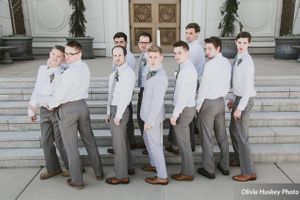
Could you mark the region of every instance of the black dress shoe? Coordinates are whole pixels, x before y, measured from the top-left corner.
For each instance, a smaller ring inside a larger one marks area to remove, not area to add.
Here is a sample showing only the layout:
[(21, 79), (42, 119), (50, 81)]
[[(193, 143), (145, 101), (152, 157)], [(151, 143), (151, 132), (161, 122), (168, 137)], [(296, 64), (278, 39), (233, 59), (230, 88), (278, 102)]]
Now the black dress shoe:
[(135, 169), (134, 168), (132, 169), (128, 169), (128, 174), (130, 175), (134, 175), (135, 173)]
[(218, 163), (217, 168), (222, 174), (226, 176), (230, 174), (229, 170), (226, 170), (219, 164)]
[(214, 173), (210, 173), (206, 170), (203, 168), (198, 168), (197, 172), (201, 175), (202, 175), (210, 179), (215, 179), (215, 174)]
[(107, 151), (108, 153), (113, 154), (114, 154), (114, 149), (112, 148), (108, 148)]
[(164, 149), (167, 149), (165, 150), (176, 155), (179, 155), (179, 149), (178, 148), (176, 149), (173, 148), (172, 145), (170, 145)]
[(141, 152), (143, 153), (141, 154), (148, 155), (148, 153), (147, 149), (145, 149)]

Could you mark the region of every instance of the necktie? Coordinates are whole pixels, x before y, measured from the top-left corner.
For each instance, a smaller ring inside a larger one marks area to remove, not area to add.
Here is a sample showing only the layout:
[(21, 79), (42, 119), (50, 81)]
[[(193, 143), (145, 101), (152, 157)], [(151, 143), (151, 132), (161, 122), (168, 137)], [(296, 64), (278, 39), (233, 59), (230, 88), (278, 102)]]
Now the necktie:
[(144, 53), (141, 55), (141, 57), (139, 65), (138, 81), (139, 85), (141, 85), (143, 80), (142, 79), (146, 64), (147, 64), (146, 59)]
[(115, 73), (111, 89), (109, 95), (108, 101), (108, 105), (111, 105), (113, 98), (113, 94), (115, 90), (116, 85), (116, 81), (117, 83), (119, 80), (119, 72), (118, 69)]
[(180, 65), (178, 65), (178, 69), (177, 70), (175, 83), (174, 88), (174, 92), (173, 96), (172, 101), (174, 101), (174, 97), (176, 85), (178, 76), (181, 69)]
[(232, 65), (231, 72), (231, 77), (230, 84), (230, 88), (234, 87), (233, 86), (233, 73), (235, 65), (238, 59), (237, 60), (237, 56), (236, 56)]

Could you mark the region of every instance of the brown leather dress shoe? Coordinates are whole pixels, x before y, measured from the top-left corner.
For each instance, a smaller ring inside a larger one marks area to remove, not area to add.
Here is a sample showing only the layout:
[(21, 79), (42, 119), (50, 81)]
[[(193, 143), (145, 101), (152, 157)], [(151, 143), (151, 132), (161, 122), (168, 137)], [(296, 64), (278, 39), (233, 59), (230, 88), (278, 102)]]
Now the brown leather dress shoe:
[(191, 176), (180, 174), (173, 174), (172, 173), (171, 178), (178, 181), (193, 181), (193, 176)]
[(240, 163), (239, 160), (230, 160), (230, 166), (233, 167), (240, 167)]
[(233, 179), (233, 180), (241, 182), (252, 181), (256, 180), (257, 176), (256, 178), (256, 174), (244, 175), (240, 174), (242, 175), (237, 175), (232, 177)]
[(156, 172), (156, 168), (150, 165), (144, 165), (146, 166), (142, 166), (141, 168), (143, 171), (150, 172)]
[(129, 182), (129, 178), (125, 178), (119, 179), (115, 177), (110, 177), (112, 178), (107, 178), (106, 181), (106, 183), (114, 185), (121, 184), (128, 184)]
[(65, 177), (69, 177), (70, 175), (70, 173), (68, 171), (64, 170), (62, 170), (62, 176)]
[(167, 178), (163, 179), (164, 178), (159, 178), (155, 176), (156, 177), (151, 177), (145, 178), (145, 182), (156, 185), (166, 185), (168, 184), (168, 180)]
[(44, 180), (52, 177), (61, 173), (62, 173), (62, 170), (60, 169), (54, 172), (45, 172), (40, 175), (40, 180)]
[(69, 180), (68, 178), (67, 183), (69, 186), (74, 188), (80, 190), (84, 188), (84, 184), (79, 184), (81, 185), (73, 183), (70, 178)]

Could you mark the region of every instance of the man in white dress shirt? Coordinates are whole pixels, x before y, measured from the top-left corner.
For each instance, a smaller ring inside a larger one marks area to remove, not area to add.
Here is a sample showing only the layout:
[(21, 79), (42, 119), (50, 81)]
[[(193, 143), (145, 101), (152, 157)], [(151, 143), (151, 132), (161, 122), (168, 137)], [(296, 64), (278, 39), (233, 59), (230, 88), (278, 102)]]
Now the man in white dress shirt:
[(36, 122), (37, 108), (40, 107), (40, 116), (41, 136), (41, 140), (46, 164), (47, 172), (41, 174), (39, 179), (44, 180), (56, 175), (62, 173), (63, 176), (69, 176), (68, 172), (62, 171), (58, 157), (56, 152), (56, 148), (57, 148), (61, 156), (66, 168), (68, 169), (68, 164), (67, 155), (64, 148), (56, 114), (55, 111), (48, 111), (47, 107), (48, 103), (52, 96), (54, 92), (55, 86), (59, 83), (61, 74), (61, 64), (64, 59), (64, 47), (57, 45), (52, 48), (47, 64), (40, 66), (38, 73), (37, 78), (33, 92), (29, 103), (28, 114), (32, 122)]
[(181, 168), (181, 172), (177, 174), (172, 174), (171, 177), (176, 180), (181, 181), (192, 181), (194, 176), (194, 165), (192, 152), (190, 140), (190, 134), (189, 125), (197, 113), (195, 108), (196, 104), (195, 97), (196, 99), (197, 75), (197, 71), (192, 63), (189, 58), (189, 48), (187, 42), (179, 41), (173, 44), (174, 49), (174, 53), (176, 62), (180, 65), (176, 76), (176, 80), (174, 93), (173, 100), (174, 109), (170, 118), (170, 122), (174, 129), (180, 154), (182, 159)]
[[(126, 63), (133, 69), (134, 72), (135, 68), (136, 60), (133, 54), (132, 53), (128, 48), (127, 50), (127, 36), (125, 33), (121, 32), (117, 32), (113, 37), (115, 46), (122, 46), (126, 48), (127, 52), (125, 59), (126, 59)], [(130, 116), (127, 126), (127, 135), (128, 139), (131, 149), (135, 149), (136, 147), (136, 145), (134, 133), (133, 111), (132, 103), (132, 101), (129, 106)], [(108, 148), (107, 151), (108, 153), (112, 153), (113, 155), (114, 151), (113, 148)], [(114, 72), (116, 69), (116, 67), (113, 63), (113, 68)]]
[(149, 154), (150, 164), (141, 168), (145, 171), (152, 171), (157, 172), (157, 176), (153, 177), (149, 177), (144, 180), (151, 184), (157, 184), (164, 185), (168, 184), (168, 178), (163, 148), (163, 133), (162, 128), (165, 117), (164, 97), (168, 86), (168, 77), (162, 65), (163, 56), (161, 47), (153, 46), (148, 49), (148, 64), (150, 71), (148, 72), (147, 79), (144, 86), (144, 91), (142, 103), (141, 108), (141, 117), (144, 122), (144, 133), (143, 138)]
[(68, 42), (65, 48), (65, 58), (68, 68), (63, 73), (59, 84), (55, 91), (53, 96), (49, 103), (49, 110), (56, 108), (59, 125), (63, 141), (68, 158), (70, 177), (67, 181), (68, 185), (77, 189), (83, 189), (84, 186), (82, 174), (82, 166), (78, 149), (78, 131), (79, 131), (82, 141), (87, 151), (89, 159), (98, 181), (103, 179), (103, 170), (101, 161), (95, 138), (91, 126), (91, 122), (89, 110), (86, 101), (88, 97), (88, 90), (90, 82), (90, 72), (86, 63), (81, 60), (82, 54), (82, 47), (80, 43), (74, 40)]
[(115, 185), (118, 184), (125, 184), (129, 183), (128, 171), (133, 168), (132, 163), (131, 153), (126, 132), (126, 129), (130, 114), (129, 111), (129, 105), (131, 101), (135, 83), (135, 76), (134, 71), (130, 68), (126, 62), (125, 58), (126, 54), (126, 49), (121, 46), (115, 46), (112, 50), (113, 57), (114, 63), (117, 68), (109, 77), (109, 95), (107, 109), (106, 123), (110, 124), (113, 139), (114, 157), (114, 162), (115, 176), (106, 179), (106, 183)]
[(251, 37), (250, 33), (246, 32), (242, 32), (237, 35), (235, 42), (237, 47), (238, 53), (236, 57), (232, 66), (232, 94), (231, 98), (228, 103), (228, 107), (232, 109), (230, 125), (229, 129), (234, 150), (234, 154), (235, 160), (231, 160), (230, 163), (231, 166), (236, 166), (240, 165), (241, 169), (241, 175), (232, 176), (234, 180), (243, 182), (256, 180), (256, 175), (255, 170), (254, 163), (251, 157), (251, 150), (249, 142), (249, 130), (248, 126), (250, 117), (250, 112), (254, 104), (254, 100), (253, 98), (256, 94), (254, 86), (254, 76), (255, 72), (254, 63), (252, 58), (248, 52), (248, 48), (251, 41)]
[[(137, 73), (138, 85), (140, 89), (138, 96), (137, 111), (137, 119), (140, 131), (143, 136), (144, 128), (144, 123), (140, 116), (141, 103), (143, 98), (143, 93), (144, 87), (149, 69), (148, 68), (147, 64), (148, 56), (148, 49), (151, 47), (152, 43), (152, 39), (151, 35), (147, 32), (142, 32), (138, 37), (138, 44), (140, 51), (141, 49), (141, 54), (138, 60), (136, 68)], [(145, 147), (143, 143), (139, 144), (136, 144), (137, 148), (143, 148)], [(146, 149), (145, 151), (144, 149), (143, 154), (147, 154), (147, 153)]]
[(226, 133), (225, 120), (225, 103), (224, 98), (228, 93), (230, 88), (231, 66), (228, 60), (221, 55), (221, 40), (216, 37), (211, 37), (206, 39), (205, 40), (205, 52), (208, 59), (210, 59), (206, 64), (199, 89), (196, 109), (198, 113), (198, 120), (201, 130), (202, 159), (203, 167), (198, 168), (198, 173), (210, 179), (215, 179), (215, 162), (213, 150), (214, 150), (213, 135), (214, 134), (218, 143), (221, 152), (220, 161), (217, 167), (224, 175), (229, 175), (229, 151), (228, 138)]

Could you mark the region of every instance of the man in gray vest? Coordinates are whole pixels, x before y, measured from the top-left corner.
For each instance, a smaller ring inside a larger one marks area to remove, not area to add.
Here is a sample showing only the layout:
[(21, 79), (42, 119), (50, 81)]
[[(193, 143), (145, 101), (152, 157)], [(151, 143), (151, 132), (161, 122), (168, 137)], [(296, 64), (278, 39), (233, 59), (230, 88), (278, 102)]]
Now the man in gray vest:
[(98, 181), (103, 179), (103, 169), (95, 138), (91, 126), (91, 121), (88, 107), (86, 101), (88, 97), (88, 90), (90, 82), (90, 72), (87, 64), (81, 61), (82, 53), (82, 47), (80, 43), (74, 40), (68, 42), (65, 48), (65, 60), (68, 67), (63, 73), (61, 77), (61, 80), (52, 98), (49, 102), (49, 111), (57, 107), (57, 115), (64, 146), (67, 153), (70, 176), (71, 178), (67, 180), (68, 185), (77, 189), (83, 189), (82, 165), (80, 160), (80, 156), (78, 150), (78, 130), (84, 145), (87, 150), (88, 156)]
[(110, 124), (113, 139), (114, 157), (114, 162), (115, 176), (106, 179), (106, 183), (115, 185), (118, 184), (125, 184), (129, 183), (128, 170), (133, 168), (132, 163), (131, 153), (126, 132), (126, 129), (130, 114), (129, 109), (129, 105), (131, 101), (134, 87), (135, 83), (135, 78), (134, 71), (130, 68), (126, 62), (125, 57), (127, 52), (125, 48), (121, 46), (116, 46), (112, 49), (113, 59), (117, 70), (112, 73), (109, 78), (109, 93), (107, 109), (106, 123)]
[(163, 148), (163, 133), (162, 128), (165, 117), (164, 97), (168, 86), (168, 77), (162, 65), (163, 56), (162, 53), (162, 49), (156, 46), (148, 48), (148, 64), (150, 71), (148, 72), (147, 79), (145, 83), (144, 88), (143, 98), (141, 106), (141, 117), (144, 122), (144, 133), (143, 137), (149, 156), (150, 161), (150, 165), (142, 167), (142, 170), (147, 171), (156, 171), (158, 176), (150, 177), (146, 178), (145, 181), (151, 184), (159, 184), (164, 185), (168, 184), (168, 178)]
[(225, 120), (225, 103), (224, 98), (228, 93), (230, 88), (231, 66), (228, 60), (221, 55), (221, 40), (216, 37), (211, 37), (206, 39), (205, 40), (205, 51), (208, 59), (210, 59), (205, 66), (199, 90), (196, 109), (198, 113), (198, 120), (200, 125), (202, 138), (201, 142), (202, 148), (202, 155), (203, 167), (198, 168), (198, 173), (210, 179), (215, 179), (215, 162), (213, 148), (214, 150), (213, 135), (215, 135), (221, 151), (220, 162), (216, 167), (225, 175), (229, 175), (229, 151), (228, 138), (226, 133)]
[(196, 107), (195, 97), (196, 99), (197, 75), (197, 71), (192, 63), (189, 58), (189, 47), (187, 43), (182, 41), (179, 41), (173, 44), (174, 49), (174, 53), (176, 62), (180, 65), (176, 76), (176, 80), (173, 101), (174, 109), (170, 119), (170, 122), (174, 129), (180, 154), (182, 159), (181, 172), (177, 174), (172, 174), (172, 178), (179, 181), (192, 181), (194, 176), (194, 165), (192, 152), (190, 138), (190, 134), (189, 125), (195, 116), (196, 112), (195, 105)]

